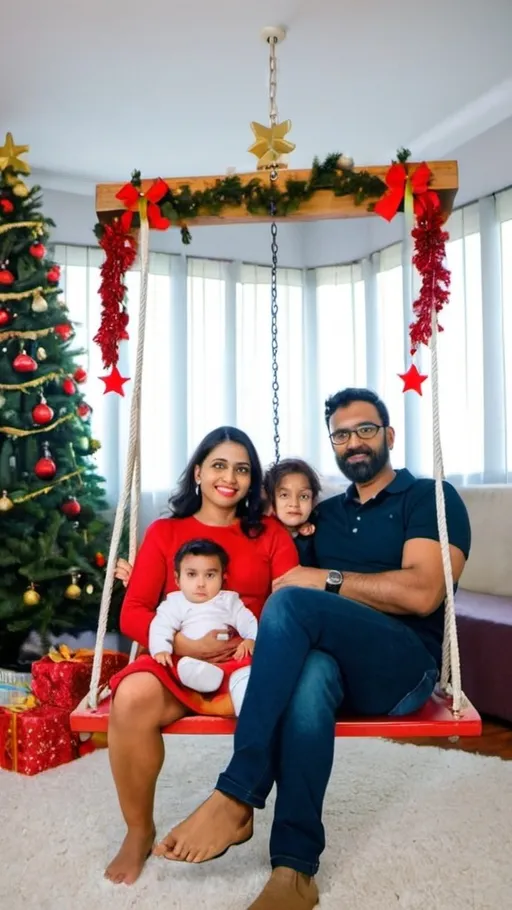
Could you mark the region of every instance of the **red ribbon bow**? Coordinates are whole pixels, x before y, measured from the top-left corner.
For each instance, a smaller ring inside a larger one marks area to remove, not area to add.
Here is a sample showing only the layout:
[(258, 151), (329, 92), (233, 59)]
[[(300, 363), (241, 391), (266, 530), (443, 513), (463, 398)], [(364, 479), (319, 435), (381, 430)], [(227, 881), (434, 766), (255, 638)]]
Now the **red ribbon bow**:
[(129, 210), (123, 214), (121, 218), (121, 222), (123, 227), (126, 231), (130, 230), (133, 218), (133, 213), (139, 210), (139, 206), (142, 199), (146, 200), (147, 208), (147, 217), (150, 228), (161, 230), (167, 230), (171, 224), (170, 220), (162, 216), (158, 204), (168, 191), (168, 187), (164, 180), (157, 178), (153, 183), (149, 190), (144, 194), (131, 183), (125, 184), (116, 196), (126, 207)]
[(405, 165), (400, 163), (394, 163), (389, 169), (384, 180), (389, 188), (373, 207), (375, 212), (390, 222), (396, 214), (401, 203), (404, 198), (407, 180), (409, 180), (414, 199), (414, 212), (417, 218), (429, 210), (434, 211), (440, 209), (440, 201), (437, 193), (428, 188), (432, 173), (424, 161), (417, 168), (412, 175), (408, 175)]

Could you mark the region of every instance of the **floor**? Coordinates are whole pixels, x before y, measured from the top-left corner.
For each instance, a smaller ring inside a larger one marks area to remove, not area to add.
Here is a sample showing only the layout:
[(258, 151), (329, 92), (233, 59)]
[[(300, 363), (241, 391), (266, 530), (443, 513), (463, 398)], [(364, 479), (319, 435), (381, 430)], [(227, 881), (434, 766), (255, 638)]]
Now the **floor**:
[(432, 746), (448, 750), (463, 751), (469, 753), (477, 753), (485, 756), (498, 757), (504, 760), (512, 760), (512, 725), (492, 718), (483, 718), (483, 732), (481, 737), (467, 738), (460, 738), (457, 742), (453, 743), (446, 739), (417, 739), (401, 741), (420, 746)]

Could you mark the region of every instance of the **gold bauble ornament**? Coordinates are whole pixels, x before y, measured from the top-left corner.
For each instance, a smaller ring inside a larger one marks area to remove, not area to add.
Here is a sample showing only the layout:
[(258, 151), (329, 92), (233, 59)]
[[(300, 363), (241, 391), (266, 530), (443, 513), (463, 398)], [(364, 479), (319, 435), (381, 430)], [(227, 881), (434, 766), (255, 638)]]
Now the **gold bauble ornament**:
[(12, 189), (13, 194), (19, 198), (26, 198), (30, 192), (26, 185), (19, 181)]
[(29, 145), (15, 145), (12, 134), (9, 131), (6, 135), (5, 144), (0, 147), (0, 172), (10, 168), (18, 173), (30, 174), (30, 168), (27, 163), (21, 160), (19, 156), (29, 152)]
[(7, 493), (4, 489), (0, 498), (0, 512), (6, 512), (12, 509), (14, 505), (13, 501), (8, 497)]
[(41, 598), (39, 594), (35, 589), (33, 582), (28, 589), (24, 592), (23, 597), (23, 601), (24, 605), (29, 606), (35, 606), (40, 602)]
[(65, 597), (69, 599), (76, 600), (80, 598), (81, 594), (81, 588), (76, 584), (72, 583), (65, 589)]
[(38, 347), (36, 353), (36, 357), (39, 362), (46, 360), (47, 356), (47, 353), (44, 347)]
[(48, 311), (48, 304), (46, 300), (40, 293), (35, 293), (31, 306), (31, 309), (36, 313), (42, 313)]
[(275, 167), (279, 165), (280, 156), (290, 154), (295, 148), (295, 144), (290, 142), (284, 138), (291, 129), (293, 125), (289, 119), (283, 122), (268, 127), (256, 122), (250, 124), (256, 140), (248, 150), (250, 153), (255, 155), (258, 159), (257, 165), (258, 169)]

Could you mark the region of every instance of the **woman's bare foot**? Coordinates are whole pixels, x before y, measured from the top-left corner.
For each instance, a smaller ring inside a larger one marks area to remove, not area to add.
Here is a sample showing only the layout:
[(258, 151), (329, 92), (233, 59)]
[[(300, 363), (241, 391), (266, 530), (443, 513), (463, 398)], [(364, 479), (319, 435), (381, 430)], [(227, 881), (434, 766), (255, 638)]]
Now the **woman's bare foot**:
[(225, 853), (230, 847), (244, 843), (253, 836), (253, 809), (249, 806), (223, 794), (219, 791), (214, 791), (207, 801), (200, 806), (192, 815), (170, 832), (154, 850), (154, 854), (172, 860), (200, 863), (217, 858)]
[(153, 827), (149, 830), (130, 827), (118, 853), (107, 867), (104, 874), (106, 878), (115, 884), (122, 884), (131, 885), (137, 880), (152, 849), (156, 833), (155, 828)]

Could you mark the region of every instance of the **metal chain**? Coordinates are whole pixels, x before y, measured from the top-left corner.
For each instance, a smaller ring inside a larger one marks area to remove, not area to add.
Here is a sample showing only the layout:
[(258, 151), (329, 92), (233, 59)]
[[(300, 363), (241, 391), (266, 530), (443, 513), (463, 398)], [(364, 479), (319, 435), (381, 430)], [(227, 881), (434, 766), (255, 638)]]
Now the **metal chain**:
[(269, 55), (269, 108), (270, 122), (271, 126), (275, 126), (278, 121), (278, 114), (276, 98), (277, 94), (277, 63), (276, 52), (277, 38), (273, 38), (269, 39), (270, 54)]
[[(272, 361), (272, 399), (274, 434), (274, 441), (275, 463), (279, 463), (280, 455), (279, 408), (278, 353), (278, 327), (277, 323), (278, 317), (277, 275), (278, 261), (277, 223), (272, 220), (271, 227), (271, 250), (272, 256), (271, 279), (271, 339)], [(272, 200), (270, 206), (270, 214), (273, 218), (276, 213), (276, 201)], [(275, 181), (277, 177), (277, 171), (273, 170), (270, 175), (271, 181)]]
[[(275, 463), (279, 463), (280, 455), (279, 410), (278, 352), (278, 328), (277, 324), (278, 314), (277, 279), (278, 257), (277, 226), (276, 221), (272, 219), (271, 228), (271, 252), (272, 256), (271, 279), (271, 340), (272, 362), (272, 400), (274, 435), (274, 443)], [(275, 126), (278, 122), (278, 112), (276, 99), (277, 93), (277, 71), (276, 48), (279, 39), (275, 38), (269, 39), (269, 109), (270, 125)], [(275, 199), (271, 197), (270, 208), (270, 217), (274, 219), (276, 215), (276, 206)], [(274, 166), (270, 172), (271, 186), (277, 180), (278, 174), (277, 168)]]

